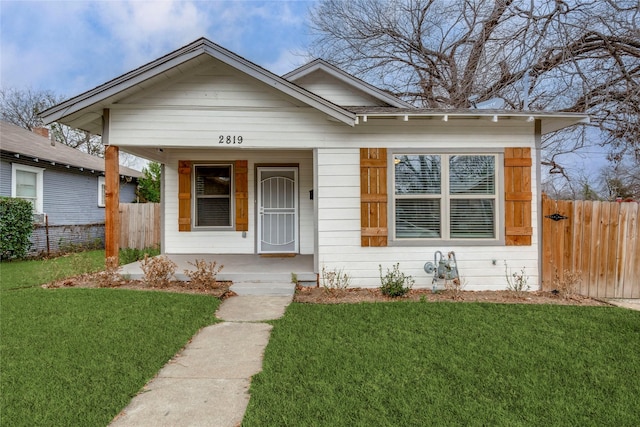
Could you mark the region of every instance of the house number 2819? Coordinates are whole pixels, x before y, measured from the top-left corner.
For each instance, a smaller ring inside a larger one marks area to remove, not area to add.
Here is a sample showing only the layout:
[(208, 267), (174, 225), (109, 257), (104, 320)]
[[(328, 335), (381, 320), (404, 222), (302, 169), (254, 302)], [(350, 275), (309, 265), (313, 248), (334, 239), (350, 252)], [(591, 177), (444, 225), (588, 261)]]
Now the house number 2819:
[(219, 135), (219, 144), (242, 144), (243, 142), (243, 138), (242, 136), (230, 135)]

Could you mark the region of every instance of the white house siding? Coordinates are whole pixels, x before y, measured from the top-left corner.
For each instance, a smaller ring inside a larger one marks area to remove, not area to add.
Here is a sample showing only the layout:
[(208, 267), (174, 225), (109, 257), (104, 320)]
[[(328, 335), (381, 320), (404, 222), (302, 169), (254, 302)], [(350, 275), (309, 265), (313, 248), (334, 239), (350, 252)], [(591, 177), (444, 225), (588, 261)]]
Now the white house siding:
[[(372, 116), (353, 127), (332, 120), (317, 110), (306, 107), (265, 85), (239, 76), (226, 67), (207, 63), (175, 84), (158, 88), (142, 98), (130, 99), (112, 107), (109, 129), (110, 143), (121, 147), (164, 148), (158, 156), (165, 164), (165, 253), (255, 253), (255, 163), (300, 163), (300, 252), (306, 254), (316, 253), (317, 272), (324, 266), (329, 269), (342, 268), (352, 276), (352, 286), (379, 287), (379, 263), (386, 269), (398, 261), (402, 270), (416, 279), (416, 286), (431, 287), (431, 279), (423, 270), (424, 262), (433, 260), (434, 251), (455, 251), (463, 281), (470, 290), (505, 289), (504, 261), (513, 269), (525, 268), (531, 284), (538, 284), (538, 224), (533, 220), (532, 246), (451, 246), (445, 245), (360, 247), (360, 187), (359, 147), (474, 151), (490, 149), (500, 152), (506, 147), (534, 147), (533, 124), (521, 119), (501, 119), (496, 124), (488, 118), (460, 119), (450, 116), (448, 123), (436, 118), (394, 118), (378, 119)], [(178, 160), (204, 161), (249, 160), (249, 230), (244, 238), (241, 231), (203, 231), (177, 232), (177, 168)], [(218, 137), (243, 136), (242, 145), (218, 144)], [(532, 175), (533, 219), (537, 214), (538, 184)], [(309, 200), (308, 192), (313, 186), (314, 172), (317, 177), (315, 202)], [(316, 202), (318, 241), (314, 241), (313, 206)], [(344, 98), (342, 102), (347, 104), (356, 100)], [(534, 149), (533, 162), (537, 161)]]
[[(380, 285), (379, 264), (384, 272), (398, 262), (402, 271), (415, 277), (415, 287), (432, 287), (432, 277), (423, 271), (424, 262), (433, 261), (435, 251), (447, 252), (455, 251), (460, 274), (466, 290), (487, 290), (504, 289), (507, 284), (505, 276), (505, 261), (511, 271), (517, 272), (524, 268), (533, 289), (537, 288), (539, 277), (538, 254), (538, 223), (533, 221), (532, 246), (458, 246), (426, 243), (422, 246), (402, 246), (392, 243), (386, 247), (361, 247), (360, 224), (360, 187), (359, 148), (341, 149), (328, 148), (317, 150), (318, 220), (318, 268), (341, 269), (351, 275), (353, 287), (376, 287)], [(399, 148), (418, 147), (448, 150), (455, 149), (472, 151), (474, 147), (502, 150), (504, 146), (533, 146), (533, 136), (522, 135), (505, 138), (499, 135), (483, 136), (479, 133), (472, 139), (467, 135), (460, 135), (458, 126), (458, 134), (447, 135), (443, 132), (427, 136), (428, 143), (420, 143), (402, 134), (403, 141), (393, 142)], [(532, 219), (537, 217), (538, 184), (532, 175)], [(536, 152), (532, 150), (533, 165), (537, 161)], [(393, 151), (392, 143), (387, 143), (387, 147)]]
[[(313, 202), (309, 197), (309, 192), (313, 187), (313, 155), (311, 150), (284, 151), (267, 150), (171, 150), (165, 166), (165, 191), (163, 195), (165, 208), (165, 253), (176, 254), (201, 253), (216, 254), (256, 254), (256, 165), (298, 164), (299, 226), (300, 254), (314, 254), (314, 224)], [(193, 229), (189, 232), (178, 232), (178, 208), (177, 167), (179, 160), (189, 160), (195, 163), (202, 162), (220, 162), (240, 160), (248, 160), (249, 228), (244, 238), (241, 231), (214, 231)]]
[(376, 98), (357, 90), (352, 86), (340, 81), (336, 78), (322, 71), (319, 71), (293, 81), (298, 85), (338, 105), (349, 106), (385, 106), (383, 102)]

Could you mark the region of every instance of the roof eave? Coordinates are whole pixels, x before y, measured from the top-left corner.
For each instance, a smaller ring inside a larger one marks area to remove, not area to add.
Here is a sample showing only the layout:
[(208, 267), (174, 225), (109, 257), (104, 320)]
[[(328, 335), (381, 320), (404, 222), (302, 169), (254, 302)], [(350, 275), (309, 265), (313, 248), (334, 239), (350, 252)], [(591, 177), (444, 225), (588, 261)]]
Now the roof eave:
[(207, 54), (238, 69), (243, 72), (281, 91), (286, 94), (319, 110), (339, 121), (352, 126), (356, 124), (356, 115), (298, 86), (203, 38), (141, 67), (127, 73), (97, 87), (46, 110), (40, 115), (46, 125), (58, 121), (64, 122), (64, 119), (85, 109), (91, 109), (87, 113), (102, 115), (102, 109), (101, 102), (149, 79), (187, 62), (203, 54)]
[(422, 111), (416, 112), (405, 111), (401, 112), (386, 112), (382, 113), (376, 112), (361, 112), (357, 113), (358, 119), (358, 123), (365, 122), (370, 118), (403, 118), (407, 121), (412, 118), (435, 118), (445, 121), (456, 118), (469, 119), (474, 119), (485, 118), (494, 122), (498, 122), (501, 118), (518, 119), (528, 122), (532, 122), (536, 120), (541, 120), (541, 134), (548, 134), (572, 126), (580, 124), (590, 124), (590, 119), (587, 114), (577, 113), (564, 113), (524, 112), (512, 113), (507, 111), (503, 112), (483, 112), (479, 110), (471, 112), (446, 112), (440, 111), (431, 113)]

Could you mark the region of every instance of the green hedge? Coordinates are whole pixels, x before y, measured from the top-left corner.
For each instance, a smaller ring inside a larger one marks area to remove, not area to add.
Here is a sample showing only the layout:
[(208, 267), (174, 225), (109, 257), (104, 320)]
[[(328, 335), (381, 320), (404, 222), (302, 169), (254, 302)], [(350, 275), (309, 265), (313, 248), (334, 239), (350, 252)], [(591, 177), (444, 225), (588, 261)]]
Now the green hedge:
[(24, 258), (26, 255), (31, 243), (29, 239), (33, 229), (33, 206), (29, 201), (16, 198), (0, 197), (0, 259)]

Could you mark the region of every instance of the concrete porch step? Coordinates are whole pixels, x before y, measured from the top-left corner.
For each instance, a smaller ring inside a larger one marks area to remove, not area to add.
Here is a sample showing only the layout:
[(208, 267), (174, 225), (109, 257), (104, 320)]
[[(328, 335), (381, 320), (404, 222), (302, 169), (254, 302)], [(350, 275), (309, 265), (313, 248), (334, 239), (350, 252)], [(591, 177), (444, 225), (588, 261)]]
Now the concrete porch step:
[(235, 282), (229, 289), (240, 296), (282, 296), (293, 297), (295, 290), (295, 284), (283, 282)]
[(217, 275), (217, 279), (221, 281), (231, 281), (235, 283), (248, 282), (261, 282), (276, 283), (280, 282), (287, 283), (292, 282), (292, 275), (294, 275), (298, 281), (311, 281), (315, 282), (317, 278), (316, 274), (312, 272), (284, 272), (280, 273), (272, 272), (224, 272), (224, 270)]

